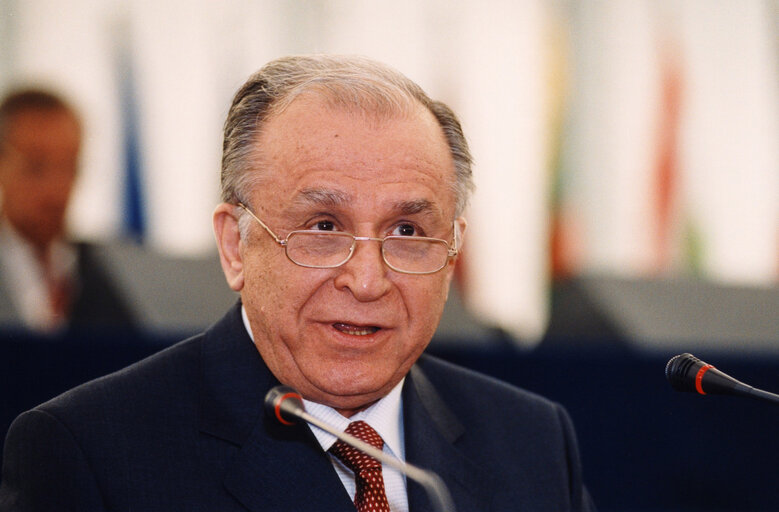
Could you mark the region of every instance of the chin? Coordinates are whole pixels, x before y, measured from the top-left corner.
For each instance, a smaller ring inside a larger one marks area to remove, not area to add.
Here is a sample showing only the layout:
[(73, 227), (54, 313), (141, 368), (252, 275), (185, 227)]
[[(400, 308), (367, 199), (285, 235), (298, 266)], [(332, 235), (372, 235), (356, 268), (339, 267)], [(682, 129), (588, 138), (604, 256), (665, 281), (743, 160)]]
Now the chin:
[(356, 397), (349, 397), (345, 399), (342, 397), (338, 397), (332, 401), (324, 403), (336, 410), (345, 417), (349, 417), (354, 414), (368, 408), (384, 396), (387, 393), (377, 393), (373, 395), (367, 395)]
[(336, 408), (365, 408), (389, 392), (401, 379), (377, 379), (374, 373), (357, 377), (349, 377), (343, 374), (338, 382), (333, 382), (331, 377), (318, 386), (315, 385), (329, 406)]

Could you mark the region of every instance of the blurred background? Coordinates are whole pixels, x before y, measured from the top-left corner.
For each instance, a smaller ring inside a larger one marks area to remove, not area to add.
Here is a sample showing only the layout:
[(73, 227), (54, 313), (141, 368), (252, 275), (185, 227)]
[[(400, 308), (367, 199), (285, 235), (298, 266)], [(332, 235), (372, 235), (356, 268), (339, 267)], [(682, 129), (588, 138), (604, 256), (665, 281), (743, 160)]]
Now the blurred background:
[(119, 366), (211, 323), (236, 299), (220, 276), (210, 217), (218, 199), (222, 125), (233, 93), (249, 74), (274, 57), (292, 53), (360, 53), (393, 65), (460, 114), (475, 160), (477, 190), (466, 215), (470, 223), (456, 287), (432, 349), (449, 358), (551, 396), (569, 407), (579, 430), (588, 480), (602, 510), (779, 510), (778, 415), (761, 404), (671, 396), (662, 378), (664, 360), (680, 350), (722, 358), (755, 386), (779, 390), (779, 0), (370, 0), (220, 0), (0, 0), (0, 94), (29, 84), (60, 92), (82, 116), (85, 134), (79, 174), (66, 220), (71, 237), (90, 242), (140, 320), (145, 345), (119, 333), (83, 336), (71, 345), (8, 328), (0, 332), (4, 346), (4, 409), (18, 412), (72, 385)]
[(552, 313), (552, 283), (554, 279), (670, 280), (690, 278), (725, 287), (776, 288), (779, 274), (779, 2), (772, 0), (471, 1), (467, 0), (315, 1), (209, 0), (0, 0), (0, 91), (32, 83), (62, 92), (83, 116), (86, 130), (81, 169), (68, 215), (69, 230), (76, 238), (110, 242), (130, 237), (162, 255), (189, 258), (211, 257), (215, 251), (209, 216), (217, 202), (222, 122), (233, 93), (249, 74), (274, 57), (291, 53), (332, 52), (365, 54), (395, 66), (459, 112), (474, 152), (477, 191), (468, 214), (470, 224), (459, 289), (468, 308), (484, 321), (506, 330), (521, 346), (532, 347), (545, 336)]

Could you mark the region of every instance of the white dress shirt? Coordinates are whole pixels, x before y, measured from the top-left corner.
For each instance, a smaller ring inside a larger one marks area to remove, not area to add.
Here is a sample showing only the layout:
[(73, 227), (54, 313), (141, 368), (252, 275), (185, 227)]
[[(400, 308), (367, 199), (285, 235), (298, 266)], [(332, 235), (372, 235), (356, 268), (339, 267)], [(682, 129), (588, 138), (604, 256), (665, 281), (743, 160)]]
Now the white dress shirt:
[[(308, 413), (341, 431), (345, 431), (352, 421), (364, 421), (377, 431), (384, 441), (384, 452), (405, 462), (402, 402), (402, 393), (403, 379), (387, 395), (366, 409), (347, 419), (331, 407), (306, 400), (303, 401)], [(392, 512), (408, 512), (408, 502), (406, 480), (403, 474), (388, 466), (382, 464), (382, 472), (388, 501)], [(354, 497), (356, 490), (354, 474), (338, 458), (329, 454), (331, 462), (350, 497)], [(337, 440), (336, 437), (312, 425), (308, 425), (326, 453)], [(253, 336), (245, 309), (242, 305), (242, 318), (247, 331), (253, 340)]]
[[(54, 314), (50, 306), (49, 295), (46, 277), (46, 271), (40, 263), (31, 244), (15, 231), (4, 218), (0, 223), (0, 272), (10, 298), (14, 305), (23, 325), (30, 329), (40, 332), (51, 332), (62, 328), (66, 320), (62, 317)], [(73, 282), (77, 282), (77, 253), (74, 247), (62, 241), (54, 241), (51, 246), (49, 255), (51, 277), (59, 279), (67, 277)]]

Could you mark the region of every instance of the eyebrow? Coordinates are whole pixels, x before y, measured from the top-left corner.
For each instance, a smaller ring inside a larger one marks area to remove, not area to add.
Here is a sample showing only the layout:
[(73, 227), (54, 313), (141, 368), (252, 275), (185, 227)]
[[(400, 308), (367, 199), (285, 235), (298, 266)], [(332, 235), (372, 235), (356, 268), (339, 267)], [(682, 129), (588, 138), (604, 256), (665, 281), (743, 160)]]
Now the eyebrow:
[(402, 201), (396, 203), (394, 208), (399, 212), (406, 215), (423, 214), (427, 215), (436, 213), (439, 209), (430, 201), (426, 199), (418, 199), (414, 200)]

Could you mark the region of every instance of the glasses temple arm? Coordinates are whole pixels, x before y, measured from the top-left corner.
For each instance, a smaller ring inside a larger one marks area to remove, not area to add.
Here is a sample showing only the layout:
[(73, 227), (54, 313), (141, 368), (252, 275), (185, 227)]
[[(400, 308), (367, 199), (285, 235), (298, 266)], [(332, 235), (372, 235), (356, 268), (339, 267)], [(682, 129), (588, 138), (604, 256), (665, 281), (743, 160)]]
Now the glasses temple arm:
[(263, 222), (244, 204), (242, 202), (238, 202), (236, 205), (246, 211), (252, 218), (257, 221), (260, 225), (278, 244), (282, 246), (286, 246), (287, 242), (281, 239)]

